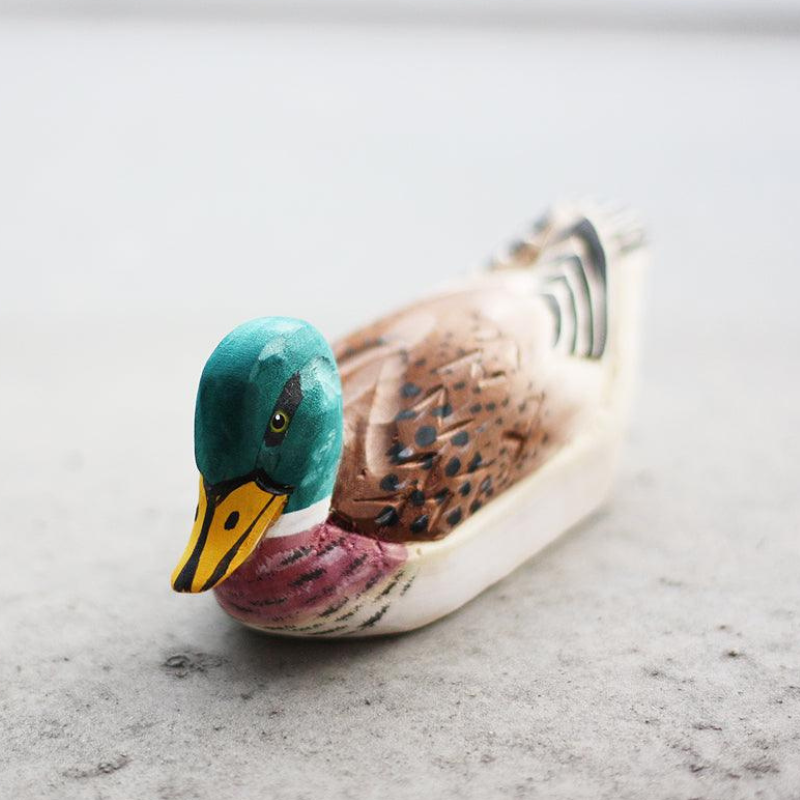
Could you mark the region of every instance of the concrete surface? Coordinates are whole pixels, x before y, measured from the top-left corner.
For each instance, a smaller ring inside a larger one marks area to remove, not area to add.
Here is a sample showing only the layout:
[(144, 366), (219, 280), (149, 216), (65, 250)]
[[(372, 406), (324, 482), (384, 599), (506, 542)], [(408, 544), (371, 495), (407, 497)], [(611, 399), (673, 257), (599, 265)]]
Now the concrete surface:
[[(569, 798), (798, 798), (800, 794), (800, 550), (797, 213), (800, 51), (794, 41), (460, 34), (278, 28), (14, 24), (0, 29), (0, 219), (0, 308), (0, 798)], [(640, 394), (618, 490), (605, 511), (446, 621), (398, 639), (339, 643), (282, 641), (242, 630), (218, 611), (212, 598), (171, 595), (167, 578), (187, 535), (196, 498), (190, 421), (196, 379), (214, 341), (241, 319), (263, 313), (302, 313), (333, 336), (469, 265), (554, 196), (594, 189), (643, 207), (655, 240)]]

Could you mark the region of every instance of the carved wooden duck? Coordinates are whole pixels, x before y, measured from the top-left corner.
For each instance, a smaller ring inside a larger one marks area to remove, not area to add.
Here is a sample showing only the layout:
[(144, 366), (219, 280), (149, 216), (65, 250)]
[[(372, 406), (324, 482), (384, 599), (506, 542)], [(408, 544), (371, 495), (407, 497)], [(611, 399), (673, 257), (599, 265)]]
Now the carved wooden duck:
[(246, 322), (227, 336), (209, 357), (199, 384), (195, 420), (195, 449), (200, 478), (200, 496), (190, 541), (171, 579), (178, 592), (214, 590), (221, 606), (238, 621), (263, 631), (300, 636), (359, 636), (404, 631), (424, 625), (460, 607), (596, 508), (608, 494), (629, 391), (642, 254), (640, 230), (626, 214), (586, 205), (554, 209), (483, 272), (357, 331), (331, 348), (314, 327), (296, 319), (269, 317)]

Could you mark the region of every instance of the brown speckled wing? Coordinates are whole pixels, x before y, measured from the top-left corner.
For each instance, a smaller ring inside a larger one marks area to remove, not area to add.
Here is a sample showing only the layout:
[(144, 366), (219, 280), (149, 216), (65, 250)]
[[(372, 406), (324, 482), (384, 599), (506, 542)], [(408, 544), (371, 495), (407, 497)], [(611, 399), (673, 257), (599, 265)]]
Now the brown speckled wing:
[(422, 301), (342, 340), (334, 347), (342, 378), (345, 408), (345, 434), (343, 458), (333, 498), (333, 515), (344, 527), (391, 541), (440, 539), (498, 494), (541, 464), (569, 435), (577, 404), (558, 394), (551, 362), (553, 358), (554, 320), (531, 275), (488, 274), (463, 290)]

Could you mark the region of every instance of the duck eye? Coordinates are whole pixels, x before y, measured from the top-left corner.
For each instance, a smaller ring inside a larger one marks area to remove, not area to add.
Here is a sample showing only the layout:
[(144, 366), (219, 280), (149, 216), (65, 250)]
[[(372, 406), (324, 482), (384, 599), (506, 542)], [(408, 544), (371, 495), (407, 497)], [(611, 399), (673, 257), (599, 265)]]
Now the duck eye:
[(270, 431), (277, 434), (285, 432), (288, 427), (290, 420), (290, 418), (288, 414), (282, 410), (278, 410), (273, 415), (270, 421)]

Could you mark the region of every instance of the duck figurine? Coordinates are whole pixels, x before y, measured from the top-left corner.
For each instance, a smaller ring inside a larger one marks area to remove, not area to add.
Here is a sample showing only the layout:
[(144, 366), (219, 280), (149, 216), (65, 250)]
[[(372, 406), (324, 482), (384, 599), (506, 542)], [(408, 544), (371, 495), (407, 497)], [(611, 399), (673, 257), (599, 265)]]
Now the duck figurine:
[(331, 348), (314, 326), (296, 319), (269, 316), (243, 323), (224, 338), (208, 359), (200, 381), (195, 412), (195, 455), (200, 474), (199, 501), (189, 542), (171, 577), (175, 591), (195, 593), (213, 589), (223, 610), (245, 625), (274, 634), (315, 637), (364, 636), (413, 630), (453, 611), (507, 574), (599, 506), (609, 493), (630, 391), (643, 248), (641, 230), (627, 213), (585, 203), (556, 207), (482, 271), (345, 337)]

